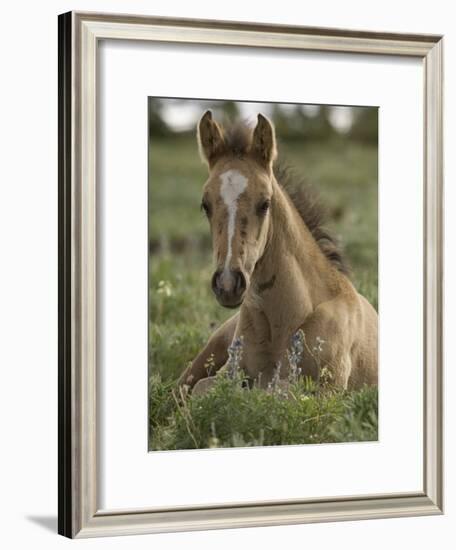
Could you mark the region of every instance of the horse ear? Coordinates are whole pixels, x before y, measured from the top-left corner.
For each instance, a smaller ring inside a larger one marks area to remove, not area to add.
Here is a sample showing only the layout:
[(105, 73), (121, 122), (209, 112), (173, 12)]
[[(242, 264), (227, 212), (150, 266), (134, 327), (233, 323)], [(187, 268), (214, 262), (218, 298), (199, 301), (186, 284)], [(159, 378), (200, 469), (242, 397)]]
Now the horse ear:
[(222, 129), (212, 117), (212, 112), (208, 109), (199, 121), (197, 135), (200, 153), (202, 160), (212, 167), (215, 162), (221, 155), (224, 151), (225, 142)]
[(270, 168), (277, 155), (275, 131), (271, 121), (261, 114), (258, 114), (258, 119), (257, 124), (254, 130), (251, 147), (251, 151), (260, 163), (267, 168)]

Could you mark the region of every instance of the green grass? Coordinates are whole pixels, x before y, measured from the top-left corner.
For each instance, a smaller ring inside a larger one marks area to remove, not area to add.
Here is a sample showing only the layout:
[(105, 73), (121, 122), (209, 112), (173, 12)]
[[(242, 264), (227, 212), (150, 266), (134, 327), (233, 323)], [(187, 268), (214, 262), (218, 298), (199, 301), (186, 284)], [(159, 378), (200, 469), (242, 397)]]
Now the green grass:
[(160, 374), (163, 380), (177, 379), (184, 369), (187, 363), (193, 359), (204, 345), (213, 329), (233, 313), (219, 306), (214, 298), (210, 289), (210, 280), (212, 273), (210, 259), (197, 250), (177, 255), (166, 252), (152, 254), (150, 261), (149, 310), (149, 336), (150, 340), (149, 357), (151, 372)]
[(206, 249), (210, 244), (206, 221), (202, 215), (200, 209), (202, 187), (207, 177), (207, 170), (200, 160), (195, 139), (178, 138), (152, 141), (149, 152), (149, 178), (150, 182), (149, 205), (149, 238), (154, 246), (169, 247), (178, 252), (184, 249), (203, 245)]
[(149, 427), (150, 448), (156, 450), (195, 449), (218, 447), (262, 446), (308, 444), (356, 441), (372, 441), (378, 438), (377, 413), (378, 401), (376, 388), (366, 387), (357, 392), (336, 391), (329, 388), (321, 388), (309, 379), (297, 379), (287, 390), (273, 389), (267, 391), (255, 388), (247, 389), (242, 386), (242, 376), (239, 372), (233, 379), (226, 374), (217, 376), (217, 382), (206, 394), (193, 397), (180, 396), (172, 383), (163, 383), (159, 375), (153, 375), (150, 379), (150, 393), (149, 410), (151, 421)]
[[(363, 390), (357, 393), (329, 391), (310, 391), (303, 386), (295, 387), (296, 398), (278, 399), (276, 395), (259, 390), (230, 389), (225, 380), (206, 396), (186, 399), (184, 405), (172, 397), (177, 377), (200, 350), (216, 326), (233, 313), (220, 307), (209, 290), (212, 271), (212, 257), (207, 223), (200, 211), (201, 190), (207, 175), (206, 168), (200, 161), (195, 140), (183, 137), (152, 140), (150, 147), (149, 238), (151, 253), (149, 263), (149, 361), (150, 449), (165, 449), (219, 446), (346, 441), (376, 439), (376, 390)], [(296, 142), (279, 144), (281, 155), (293, 168), (318, 190), (331, 215), (329, 226), (342, 242), (352, 268), (355, 286), (377, 308), (377, 152), (374, 147), (340, 139), (326, 144), (310, 144), (303, 147)]]

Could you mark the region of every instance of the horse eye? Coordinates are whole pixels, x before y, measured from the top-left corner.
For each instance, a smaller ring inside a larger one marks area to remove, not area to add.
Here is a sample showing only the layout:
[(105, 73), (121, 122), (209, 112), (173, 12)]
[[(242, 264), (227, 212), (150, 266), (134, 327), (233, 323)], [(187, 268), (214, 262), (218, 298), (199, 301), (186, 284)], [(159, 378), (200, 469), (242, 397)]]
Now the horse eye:
[(210, 214), (210, 208), (209, 204), (205, 201), (204, 200), (201, 204), (201, 209), (209, 218)]
[(257, 213), (260, 215), (264, 215), (268, 210), (270, 206), (270, 200), (265, 200), (261, 202), (260, 202), (257, 207)]

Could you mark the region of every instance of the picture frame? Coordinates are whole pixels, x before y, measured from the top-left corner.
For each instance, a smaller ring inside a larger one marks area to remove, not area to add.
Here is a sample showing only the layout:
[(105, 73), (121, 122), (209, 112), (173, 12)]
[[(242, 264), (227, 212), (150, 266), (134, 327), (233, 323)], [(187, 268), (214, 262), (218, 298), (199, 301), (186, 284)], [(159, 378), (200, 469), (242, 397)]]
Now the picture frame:
[[(443, 215), (443, 106), (442, 75), (443, 37), (434, 35), (415, 35), (273, 25), (80, 12), (71, 12), (59, 16), (59, 480), (58, 532), (69, 538), (288, 524), (441, 514), (443, 510), (442, 400), (443, 392), (442, 339)], [(423, 64), (424, 121), (423, 152), (424, 203), (423, 266), (424, 290), (423, 337), (424, 341), (423, 448), (423, 478), (421, 491), (410, 493), (378, 494), (236, 504), (222, 504), (105, 511), (99, 509), (97, 483), (99, 463), (98, 458), (97, 389), (99, 382), (97, 374), (97, 253), (97, 105), (98, 43), (104, 39), (184, 44), (194, 44), (363, 54), (374, 57), (380, 55), (414, 57)]]

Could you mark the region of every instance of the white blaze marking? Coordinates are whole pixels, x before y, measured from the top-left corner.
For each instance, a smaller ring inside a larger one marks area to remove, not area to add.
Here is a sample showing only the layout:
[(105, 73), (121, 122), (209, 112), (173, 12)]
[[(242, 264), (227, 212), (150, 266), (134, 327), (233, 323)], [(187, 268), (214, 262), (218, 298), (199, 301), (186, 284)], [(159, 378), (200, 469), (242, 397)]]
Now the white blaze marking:
[(247, 186), (248, 180), (246, 177), (236, 170), (231, 169), (221, 174), (220, 178), (222, 182), (220, 189), (221, 196), (228, 210), (228, 243), (227, 254), (225, 262), (225, 273), (227, 273), (232, 254), (232, 240), (234, 235), (236, 214), (237, 210), (237, 204), (239, 196), (244, 192)]

